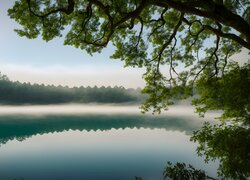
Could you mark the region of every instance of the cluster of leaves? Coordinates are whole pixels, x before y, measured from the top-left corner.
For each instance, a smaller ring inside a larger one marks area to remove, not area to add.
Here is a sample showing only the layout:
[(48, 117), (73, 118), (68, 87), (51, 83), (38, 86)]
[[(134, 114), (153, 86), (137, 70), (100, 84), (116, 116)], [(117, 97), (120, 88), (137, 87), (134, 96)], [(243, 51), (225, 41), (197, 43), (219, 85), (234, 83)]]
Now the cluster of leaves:
[(188, 165), (184, 163), (181, 163), (177, 162), (177, 163), (173, 165), (171, 162), (167, 162), (167, 165), (163, 172), (164, 178), (170, 178), (173, 180), (203, 180), (210, 179), (214, 180), (214, 178), (210, 177), (207, 175), (206, 175), (205, 171), (196, 169), (191, 165), (190, 164)]
[[(111, 42), (116, 47), (116, 51), (111, 57), (125, 61), (126, 66), (141, 67), (145, 67), (146, 71), (143, 77), (146, 81), (146, 86), (143, 92), (149, 94), (149, 98), (142, 106), (142, 110), (147, 111), (153, 109), (154, 112), (158, 112), (172, 104), (172, 99), (177, 97), (184, 98), (192, 94), (192, 86), (203, 72), (208, 71), (214, 76), (219, 76), (224, 73), (227, 63), (228, 58), (233, 54), (240, 51), (242, 47), (250, 49), (250, 2), (246, 0), (149, 0), (57, 0), (53, 1), (49, 0), (17, 0), (14, 5), (8, 12), (10, 17), (18, 22), (24, 28), (16, 30), (20, 36), (25, 36), (29, 38), (35, 38), (41, 35), (44, 40), (48, 41), (56, 37), (65, 35), (65, 45), (71, 45), (85, 50), (90, 54), (99, 52)], [(185, 70), (181, 72), (178, 66)], [(214, 40), (214, 44), (210, 42)]]
[(250, 175), (250, 156), (249, 152), (250, 146), (250, 130), (249, 126), (229, 125), (228, 124), (212, 125), (208, 123), (205, 123), (201, 130), (194, 132), (193, 136), (192, 136), (191, 140), (198, 143), (197, 153), (201, 156), (205, 156), (206, 161), (212, 160), (219, 159), (220, 163), (218, 171), (218, 175), (225, 178), (240, 179), (247, 179)]
[(202, 117), (207, 110), (224, 110), (220, 120), (226, 120), (230, 119), (238, 122), (242, 122), (246, 124), (250, 125), (250, 92), (249, 94), (250, 86), (250, 64), (247, 64), (241, 67), (236, 64), (231, 64), (229, 70), (225, 72), (223, 76), (219, 77), (212, 77), (208, 75), (203, 75), (197, 82), (195, 86), (196, 91), (199, 95), (199, 97), (194, 99), (192, 103), (197, 106), (196, 110)]
[(106, 103), (123, 103), (127, 102), (136, 103), (141, 101), (146, 97), (141, 96), (139, 89), (135, 90), (136, 89), (126, 89), (123, 87), (96, 87), (74, 87), (72, 88), (60, 86), (48, 86), (36, 84), (33, 85), (29, 83), (12, 82), (4, 75), (0, 75), (0, 103), (7, 104), (42, 104), (65, 103), (87, 103), (91, 102)]
[(197, 153), (201, 156), (205, 156), (206, 161), (218, 159), (220, 163), (218, 171), (219, 176), (224, 178), (241, 179), (246, 179), (250, 176), (250, 172), (249, 168), (250, 164), (250, 156), (249, 152), (250, 146), (250, 128), (249, 130), (250, 122), (250, 96), (249, 92), (250, 86), (250, 63), (240, 66), (236, 63), (230, 63), (223, 74), (219, 76), (211, 76), (210, 71), (205, 71), (201, 78), (196, 82), (195, 87), (196, 91), (199, 95), (199, 97), (194, 99), (192, 103), (196, 106), (197, 111), (202, 117), (207, 110), (223, 110), (220, 119), (221, 120), (220, 124), (214, 125), (207, 123), (205, 123), (201, 130), (195, 132), (191, 138), (191, 141), (198, 142)]

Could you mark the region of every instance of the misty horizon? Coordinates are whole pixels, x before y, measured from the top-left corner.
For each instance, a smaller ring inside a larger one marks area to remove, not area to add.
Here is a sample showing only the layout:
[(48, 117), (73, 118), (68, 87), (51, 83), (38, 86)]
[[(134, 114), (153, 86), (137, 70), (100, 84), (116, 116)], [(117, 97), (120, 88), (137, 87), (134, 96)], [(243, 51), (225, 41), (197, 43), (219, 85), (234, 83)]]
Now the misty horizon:
[(110, 69), (105, 69), (105, 67), (98, 67), (84, 66), (66, 67), (62, 65), (56, 65), (49, 67), (39, 67), (26, 65), (12, 64), (3, 64), (1, 67), (0, 72), (8, 77), (12, 81), (17, 81), (23, 83), (39, 84), (61, 86), (75, 87), (86, 86), (94, 87), (95, 86), (99, 87), (104, 86), (112, 86), (110, 87), (118, 86), (122, 86), (126, 88), (144, 88), (145, 84), (141, 77), (144, 71), (138, 71), (137, 69), (120, 67), (120, 68), (110, 71)]

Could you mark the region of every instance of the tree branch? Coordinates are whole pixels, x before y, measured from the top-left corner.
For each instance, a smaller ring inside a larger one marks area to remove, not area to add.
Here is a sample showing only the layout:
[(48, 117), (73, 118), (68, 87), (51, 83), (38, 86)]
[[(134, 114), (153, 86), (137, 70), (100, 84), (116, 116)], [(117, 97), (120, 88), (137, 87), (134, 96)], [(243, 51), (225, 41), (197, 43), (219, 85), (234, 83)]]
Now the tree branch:
[[(193, 80), (193, 83), (191, 84), (195, 84), (194, 83), (200, 74), (208, 65), (211, 61), (214, 55), (216, 59), (216, 61), (218, 61), (218, 57), (217, 54), (216, 54), (219, 48), (220, 37), (218, 36), (217, 35), (216, 46), (214, 50), (211, 54), (209, 58), (205, 64), (198, 72)], [(216, 68), (216, 72), (218, 71), (217, 69), (217, 65), (215, 68)]]
[[(224, 6), (219, 4), (214, 3), (210, 3), (210, 7), (212, 4), (212, 10), (209, 11), (202, 9), (198, 0), (196, 4), (194, 1), (190, 2), (183, 2), (171, 0), (164, 0), (166, 1), (158, 0), (152, 0), (152, 4), (162, 7), (170, 7), (182, 12), (195, 15), (213, 20), (220, 23), (233, 28), (245, 36), (246, 41), (246, 44), (241, 42), (241, 45), (245, 44), (243, 46), (250, 50), (250, 26), (242, 17), (238, 15), (233, 13)], [(234, 41), (239, 38), (234, 37), (233, 39)], [(230, 35), (231, 39), (233, 38)], [(201, 8), (197, 8), (197, 7), (201, 7)], [(228, 38), (228, 36), (225, 37)]]
[[(250, 43), (246, 42), (245, 40), (234, 34), (230, 33), (226, 33), (222, 32), (221, 28), (217, 29), (209, 25), (205, 25), (201, 24), (201, 21), (200, 23), (204, 30), (206, 29), (218, 36), (223, 37), (227, 39), (233, 40), (234, 41), (246, 48), (250, 50)], [(193, 22), (188, 21), (185, 17), (184, 20), (184, 22), (190, 26), (191, 26)]]

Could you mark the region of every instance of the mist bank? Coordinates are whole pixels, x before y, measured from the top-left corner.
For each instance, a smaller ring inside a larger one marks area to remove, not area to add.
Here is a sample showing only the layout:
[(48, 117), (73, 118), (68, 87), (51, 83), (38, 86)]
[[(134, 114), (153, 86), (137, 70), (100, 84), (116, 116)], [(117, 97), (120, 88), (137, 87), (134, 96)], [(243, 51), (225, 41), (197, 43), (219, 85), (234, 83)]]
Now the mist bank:
[(75, 87), (71, 88), (66, 86), (43, 85), (26, 83), (14, 82), (10, 81), (6, 76), (0, 74), (0, 104), (18, 105), (25, 104), (52, 104), (75, 103), (140, 103), (146, 97), (140, 94), (141, 89), (126, 89), (123, 87), (114, 86), (116, 87), (96, 87), (98, 86), (90, 87)]
[[(162, 114), (156, 114), (152, 115), (152, 112), (148, 112), (145, 114), (142, 113), (139, 105), (127, 103), (106, 103), (102, 104), (98, 103), (90, 103), (86, 104), (61, 104), (39, 105), (0, 105), (0, 117), (5, 116), (18, 116), (22, 115), (30, 117), (30, 116), (37, 117), (45, 116), (50, 115), (57, 115), (62, 116), (67, 115), (71, 116), (94, 115), (137, 115), (157, 117), (163, 116), (164, 117), (176, 117), (185, 118), (189, 117), (195, 119), (199, 118), (198, 114), (195, 112), (195, 108), (190, 105), (186, 105), (182, 104), (170, 106), (168, 110), (160, 112)], [(200, 120), (212, 120), (216, 117), (220, 117), (221, 113), (220, 111), (211, 111), (206, 113), (205, 117)]]

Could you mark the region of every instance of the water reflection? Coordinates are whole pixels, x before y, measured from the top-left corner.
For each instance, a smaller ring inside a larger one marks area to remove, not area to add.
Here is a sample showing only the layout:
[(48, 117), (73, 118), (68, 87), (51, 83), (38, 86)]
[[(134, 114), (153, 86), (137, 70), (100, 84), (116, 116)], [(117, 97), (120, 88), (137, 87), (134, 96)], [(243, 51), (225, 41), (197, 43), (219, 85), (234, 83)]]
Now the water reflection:
[(203, 121), (192, 118), (187, 118), (185, 119), (180, 117), (158, 116), (132, 115), (119, 114), (121, 115), (78, 115), (74, 116), (70, 115), (57, 116), (59, 115), (35, 116), (20, 115), (6, 116), (0, 116), (0, 144), (4, 144), (9, 141), (15, 139), (21, 141), (31, 136), (39, 134), (45, 134), (49, 133), (66, 131), (70, 130), (91, 131), (105, 131), (113, 129), (137, 128), (164, 129), (168, 130), (184, 132), (189, 135), (191, 135), (193, 131), (198, 129), (203, 125)]
[(56, 132), (39, 135), (35, 135), (21, 142), (15, 140), (11, 141), (0, 147), (0, 179), (11, 179), (23, 177), (26, 179), (47, 180), (52, 180), (56, 179), (65, 180), (71, 179), (110, 180), (124, 180), (133, 179), (137, 176), (142, 176), (144, 180), (150, 180), (154, 179), (159, 180), (164, 179), (162, 174), (166, 161), (177, 162), (191, 162), (195, 167), (204, 169), (210, 174), (214, 176), (217, 168), (216, 164), (205, 164), (202, 158), (197, 157), (195, 151), (196, 145), (189, 141), (189, 136), (183, 132), (175, 131), (167, 131), (164, 129), (127, 128), (123, 129), (118, 129), (87, 131), (71, 130), (60, 132)]
[(195, 167), (199, 167), (208, 171), (211, 175), (215, 175), (217, 165), (212, 164), (206, 165), (201, 158), (197, 158), (195, 150), (196, 144), (189, 141), (190, 136), (194, 130), (198, 130), (202, 125), (204, 121), (193, 114), (193, 110), (185, 107), (179, 107), (169, 111), (161, 116), (141, 115), (137, 107), (127, 106), (104, 106), (98, 105), (90, 106), (70, 105), (68, 106), (34, 106), (12, 107), (0, 107), (0, 179), (20, 179), (20, 178), (41, 180), (48, 179), (91, 179), (95, 180), (104, 179), (117, 179), (122, 180), (133, 179), (137, 176), (142, 176), (144, 180), (159, 179), (163, 178), (162, 173), (167, 161), (192, 163)]

